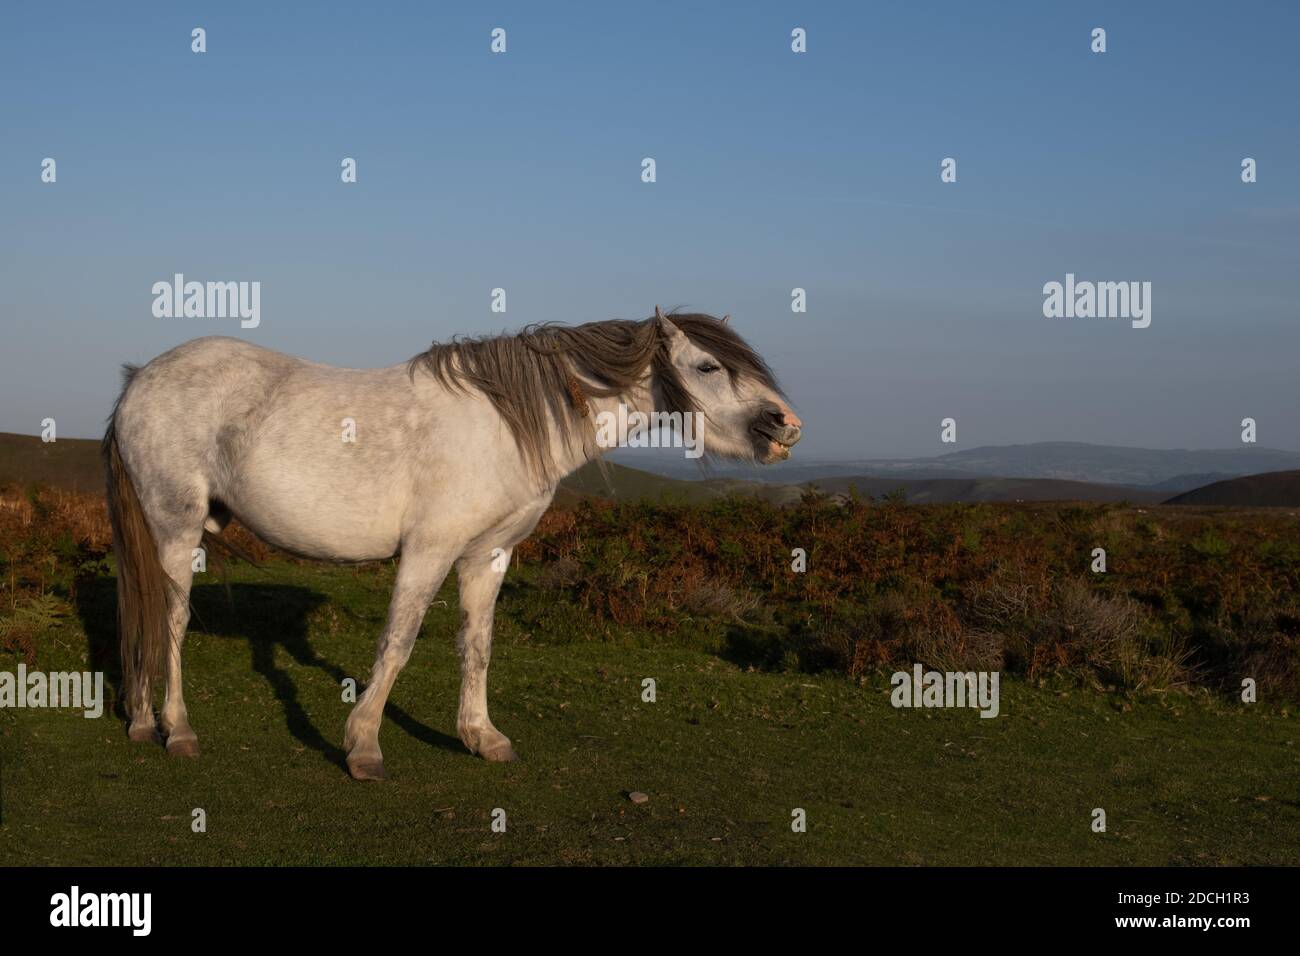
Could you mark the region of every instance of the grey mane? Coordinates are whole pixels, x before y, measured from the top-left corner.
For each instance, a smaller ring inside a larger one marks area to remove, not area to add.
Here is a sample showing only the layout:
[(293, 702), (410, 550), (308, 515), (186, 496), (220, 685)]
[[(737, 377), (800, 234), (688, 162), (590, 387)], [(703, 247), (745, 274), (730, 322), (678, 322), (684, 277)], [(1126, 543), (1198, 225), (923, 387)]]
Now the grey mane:
[[(411, 376), (422, 370), (433, 375), (442, 385), (456, 390), (477, 389), (489, 399), (508, 426), (521, 453), (538, 476), (546, 480), (556, 473), (551, 451), (551, 427), (556, 426), (569, 449), (592, 424), (586, 413), (585, 396), (616, 397), (641, 381), (650, 368), (663, 405), (657, 411), (688, 413), (696, 410), (696, 403), (669, 358), (667, 346), (656, 318), (642, 320), (607, 320), (569, 327), (555, 323), (531, 325), (514, 334), (455, 339), (445, 344), (436, 343), (407, 363)], [(727, 323), (704, 313), (670, 313), (668, 318), (698, 346), (714, 355), (733, 378), (750, 375), (781, 395), (777, 380), (765, 361)]]

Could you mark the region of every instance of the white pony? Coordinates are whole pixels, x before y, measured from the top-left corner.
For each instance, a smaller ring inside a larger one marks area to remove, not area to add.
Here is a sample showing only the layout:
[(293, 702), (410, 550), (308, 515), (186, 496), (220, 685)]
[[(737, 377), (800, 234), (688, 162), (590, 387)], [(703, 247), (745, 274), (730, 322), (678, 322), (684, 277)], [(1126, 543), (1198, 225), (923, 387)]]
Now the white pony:
[(160, 717), (168, 754), (194, 756), (199, 750), (182, 695), (181, 649), (188, 621), (193, 551), (235, 517), (266, 542), (291, 553), (327, 561), (362, 562), (402, 555), (370, 682), (347, 720), (344, 742), (350, 774), (361, 781), (385, 777), (378, 734), (386, 699), (409, 656), (427, 607), (455, 564), (463, 620), (458, 636), (463, 671), (456, 728), (468, 749), (492, 762), (516, 759), (510, 741), (489, 720), (486, 688), (495, 601), (512, 548), (529, 534), (550, 503), (560, 479), (600, 453), (593, 421), (623, 404), (632, 411), (695, 414), (702, 423), (705, 454), (768, 463), (786, 458), (802, 430), (766, 363), (726, 323), (703, 314), (664, 314), (657, 307), (651, 320), (532, 326), (518, 334), (436, 344), (407, 363), (376, 370), (334, 369), (227, 337), (192, 340), (127, 373), (103, 443), (118, 571), (118, 607), (125, 697), (131, 740), (157, 740), (152, 685), (165, 671), (166, 693)]

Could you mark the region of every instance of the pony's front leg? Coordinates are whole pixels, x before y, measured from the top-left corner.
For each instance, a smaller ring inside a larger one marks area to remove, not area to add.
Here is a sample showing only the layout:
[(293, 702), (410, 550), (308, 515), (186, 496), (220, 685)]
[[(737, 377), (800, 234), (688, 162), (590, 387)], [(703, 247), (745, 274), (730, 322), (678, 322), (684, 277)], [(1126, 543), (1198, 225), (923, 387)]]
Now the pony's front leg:
[(511, 548), (498, 550), (495, 560), (492, 555), (465, 555), (457, 563), (460, 605), (462, 612), (462, 625), (456, 640), (462, 659), (462, 680), (457, 725), (459, 735), (470, 751), (493, 763), (518, 759), (509, 739), (494, 727), (488, 715), (487, 700), (487, 671), (490, 660), (495, 602), (510, 558)]
[(409, 658), (427, 608), (443, 581), (450, 567), (450, 559), (441, 554), (404, 549), (389, 610), (387, 622), (379, 642), (376, 660), (364, 693), (348, 718), (344, 741), (349, 772), (356, 780), (380, 780), (386, 777), (378, 737), (384, 707), (396, 677)]

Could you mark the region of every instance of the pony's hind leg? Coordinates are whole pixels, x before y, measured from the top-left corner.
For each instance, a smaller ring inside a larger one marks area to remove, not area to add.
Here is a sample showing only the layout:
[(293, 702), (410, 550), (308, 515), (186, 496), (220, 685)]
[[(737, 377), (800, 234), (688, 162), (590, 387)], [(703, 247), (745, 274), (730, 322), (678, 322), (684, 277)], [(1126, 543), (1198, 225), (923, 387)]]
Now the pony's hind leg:
[(349, 772), (356, 780), (380, 780), (386, 777), (378, 737), (384, 707), (396, 677), (408, 660), (428, 606), (441, 585), (450, 567), (450, 558), (430, 551), (414, 551), (404, 543), (386, 625), (379, 642), (376, 659), (366, 689), (350, 714), (345, 729), (344, 745)]
[(163, 566), (175, 586), (168, 594), (168, 616), (171, 639), (166, 662), (166, 695), (161, 714), (161, 726), (166, 738), (167, 753), (173, 756), (198, 756), (197, 736), (190, 725), (182, 690), (182, 649), (190, 614), (190, 594), (192, 582), (194, 549), (198, 543), (201, 532), (179, 540), (174, 540), (161, 549)]
[(493, 554), (466, 554), (457, 563), (459, 597), (463, 621), (456, 640), (463, 664), (457, 724), (458, 734), (469, 750), (491, 762), (513, 761), (518, 758), (509, 739), (495, 728), (489, 717), (487, 703), (487, 672), (490, 661), (495, 603), (512, 550), (504, 547)]
[[(165, 574), (167, 629), (170, 636), (165, 656), (165, 678), (166, 694), (161, 714), (161, 731), (165, 735), (168, 754), (193, 757), (198, 753), (197, 738), (189, 723), (182, 692), (181, 651), (190, 615), (189, 595), (191, 590), (193, 553), (201, 537), (201, 527), (183, 532), (172, 532), (158, 545), (159, 561)], [(159, 738), (153, 707), (154, 675), (142, 672), (129, 692), (129, 739), (139, 742), (156, 742)]]
[[(198, 509), (165, 511), (146, 505), (153, 527), (157, 528), (157, 555), (164, 579), (160, 583), (166, 594), (166, 647), (162, 662), (166, 691), (161, 713), (161, 730), (166, 740), (166, 752), (175, 757), (196, 757), (199, 752), (199, 740), (191, 726), (181, 689), (181, 650), (190, 618), (190, 589), (194, 575), (194, 552), (203, 536), (203, 515)], [(131, 722), (127, 732), (131, 740), (159, 740), (153, 716), (153, 675), (141, 671), (130, 699)]]
[(127, 731), (129, 739), (134, 742), (158, 743), (159, 736), (153, 708), (153, 693), (152, 680), (148, 675), (140, 674), (131, 686), (126, 688), (126, 711), (130, 719)]

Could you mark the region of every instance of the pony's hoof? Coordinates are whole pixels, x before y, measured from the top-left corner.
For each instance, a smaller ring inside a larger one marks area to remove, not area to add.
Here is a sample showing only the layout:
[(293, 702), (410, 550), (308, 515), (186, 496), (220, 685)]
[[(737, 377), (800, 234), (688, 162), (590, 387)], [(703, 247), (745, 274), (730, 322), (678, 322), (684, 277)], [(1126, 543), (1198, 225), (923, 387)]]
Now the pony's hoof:
[(132, 742), (143, 743), (158, 743), (161, 739), (155, 726), (132, 726), (128, 728), (128, 737)]
[(380, 781), (387, 780), (388, 776), (381, 760), (368, 759), (354, 761), (349, 760), (347, 764), (349, 772), (354, 779), (360, 781)]
[(511, 744), (507, 742), (500, 744), (489, 750), (481, 751), (480, 756), (485, 760), (489, 762), (513, 762), (519, 759)]
[(196, 737), (187, 737), (185, 738), (168, 738), (166, 745), (166, 749), (169, 756), (178, 757), (199, 757), (199, 749)]

